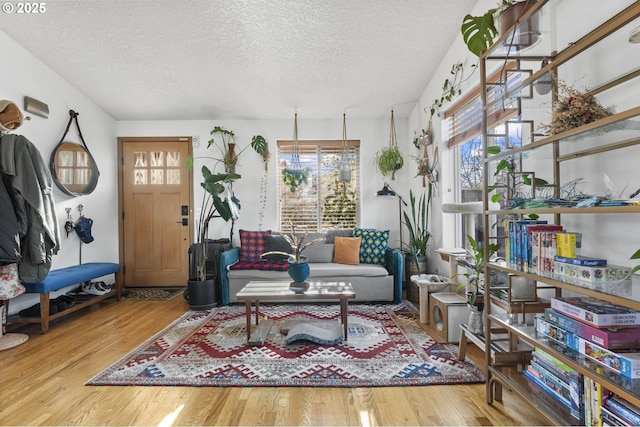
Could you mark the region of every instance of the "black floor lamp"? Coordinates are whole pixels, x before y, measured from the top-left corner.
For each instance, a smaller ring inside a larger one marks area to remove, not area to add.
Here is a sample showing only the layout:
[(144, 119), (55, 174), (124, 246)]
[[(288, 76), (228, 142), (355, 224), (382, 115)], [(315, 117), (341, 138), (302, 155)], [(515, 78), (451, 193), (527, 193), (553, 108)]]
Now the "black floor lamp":
[(398, 199), (399, 213), (399, 225), (400, 247), (400, 251), (404, 250), (403, 249), (402, 226), (402, 205), (407, 206), (407, 204), (400, 195), (391, 188), (388, 183), (385, 182), (383, 188), (376, 192), (377, 196), (394, 197)]

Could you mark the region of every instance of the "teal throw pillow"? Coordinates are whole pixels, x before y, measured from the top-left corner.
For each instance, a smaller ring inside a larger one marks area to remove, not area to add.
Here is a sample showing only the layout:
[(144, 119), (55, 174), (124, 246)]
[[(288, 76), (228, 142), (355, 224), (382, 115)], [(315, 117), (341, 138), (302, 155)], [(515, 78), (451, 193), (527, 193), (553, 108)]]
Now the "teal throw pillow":
[(360, 263), (373, 264), (379, 264), (384, 265), (384, 256), (387, 248), (390, 231), (388, 230), (364, 229), (355, 227), (353, 235), (361, 238), (360, 251)]

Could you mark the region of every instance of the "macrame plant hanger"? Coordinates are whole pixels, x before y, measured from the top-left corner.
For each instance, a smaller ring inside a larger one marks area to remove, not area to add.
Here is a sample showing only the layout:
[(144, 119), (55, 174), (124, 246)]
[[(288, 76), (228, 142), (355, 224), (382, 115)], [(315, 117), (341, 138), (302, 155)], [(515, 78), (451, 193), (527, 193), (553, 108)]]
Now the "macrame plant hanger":
[(351, 171), (349, 157), (349, 150), (347, 137), (346, 124), (346, 113), (343, 113), (343, 130), (341, 146), (341, 158), (339, 162), (340, 180), (343, 182), (351, 182)]
[(298, 187), (307, 183), (308, 177), (308, 171), (302, 168), (300, 160), (298, 132), (297, 111), (294, 118), (294, 129), (292, 153), (291, 164), (289, 167), (285, 167), (282, 172), (285, 185), (289, 187), (292, 193), (295, 193)]
[[(389, 149), (398, 149), (396, 133), (395, 124), (394, 114), (394, 110), (392, 108), (391, 112), (390, 135), (390, 140)], [(391, 180), (395, 180), (395, 172), (403, 166), (399, 163), (395, 165), (394, 169), (391, 174)]]
[(294, 117), (294, 122), (293, 145), (292, 161), (291, 170), (300, 170), (301, 168), (299, 150), (298, 128), (297, 111)]

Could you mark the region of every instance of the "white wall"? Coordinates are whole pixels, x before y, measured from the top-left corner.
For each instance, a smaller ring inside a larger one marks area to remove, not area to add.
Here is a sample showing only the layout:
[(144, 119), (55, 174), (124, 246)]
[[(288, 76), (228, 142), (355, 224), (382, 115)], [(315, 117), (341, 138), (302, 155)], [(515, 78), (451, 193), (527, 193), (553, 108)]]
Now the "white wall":
[[(194, 157), (217, 155), (215, 151), (208, 152), (207, 145), (211, 130), (218, 125), (236, 133), (237, 152), (249, 144), (253, 135), (260, 134), (267, 139), (271, 155), (268, 165), (267, 203), (264, 214), (262, 229), (268, 229), (276, 226), (278, 222), (277, 176), (276, 157), (278, 140), (291, 140), (293, 136), (293, 113), (291, 120), (271, 120), (267, 121), (251, 120), (163, 121), (121, 121), (117, 123), (117, 137), (150, 136), (197, 136), (200, 142), (198, 147), (194, 147)], [(376, 192), (381, 189), (385, 180), (375, 170), (373, 162), (375, 151), (389, 144), (390, 116), (369, 120), (349, 120), (347, 111), (347, 138), (359, 139), (361, 144), (361, 226), (382, 229), (390, 229), (392, 245), (399, 240), (398, 200), (375, 197)], [(234, 191), (242, 206), (240, 217), (235, 226), (234, 241), (239, 245), (237, 229), (255, 230), (259, 228), (259, 198), (260, 182), (264, 171), (262, 158), (249, 148), (240, 158), (235, 171), (243, 177), (234, 186)], [(298, 136), (300, 140), (315, 140), (319, 139), (338, 140), (342, 139), (342, 116), (332, 120), (306, 120), (302, 118), (303, 112), (298, 112)], [(210, 233), (211, 238), (228, 237), (230, 226), (221, 221), (213, 221)], [(199, 166), (204, 160), (197, 160), (194, 175), (194, 187), (196, 191), (194, 198), (195, 210), (201, 198)], [(403, 183), (410, 172), (410, 167), (405, 167), (398, 172), (396, 182), (389, 183), (400, 192), (405, 189)], [(405, 120), (396, 119), (396, 130), (399, 143), (408, 139)], [(411, 163), (407, 157), (406, 163)]]
[[(82, 245), (82, 262), (99, 261), (118, 262), (117, 213), (117, 181), (115, 121), (85, 96), (0, 30), (0, 48), (5, 56), (3, 68), (0, 99), (12, 100), (22, 109), (24, 96), (31, 96), (49, 105), (49, 117), (46, 119), (24, 112), (32, 117), (13, 133), (24, 135), (38, 148), (47, 165), (52, 151), (59, 141), (67, 125), (70, 108), (79, 113), (80, 128), (84, 138), (98, 165), (100, 178), (93, 194), (75, 198), (65, 195), (54, 185), (53, 191), (59, 225), (61, 229), (61, 250), (53, 258), (53, 269), (78, 264), (80, 252), (80, 241), (75, 234), (66, 237), (63, 227), (66, 218), (65, 207), (72, 208), (72, 216), (74, 223), (78, 218), (77, 205), (84, 205), (84, 215), (94, 220), (92, 232), (95, 239), (92, 243)], [(11, 314), (38, 301), (38, 296), (24, 294), (11, 301), (10, 308)], [(81, 142), (74, 125), (66, 136), (65, 141)]]

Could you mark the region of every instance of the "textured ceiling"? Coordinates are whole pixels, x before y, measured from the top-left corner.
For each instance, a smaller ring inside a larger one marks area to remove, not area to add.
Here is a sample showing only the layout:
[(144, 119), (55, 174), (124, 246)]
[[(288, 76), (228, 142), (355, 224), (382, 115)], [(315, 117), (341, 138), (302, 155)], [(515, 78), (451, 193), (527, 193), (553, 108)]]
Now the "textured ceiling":
[(46, 12), (39, 15), (2, 16), (1, 29), (118, 120), (225, 119), (289, 119), (297, 109), (300, 118), (339, 118), (344, 110), (350, 118), (375, 118), (383, 116), (393, 107), (399, 116), (407, 115), (458, 33), (463, 16), (471, 11), (477, 0), (267, 0), (153, 1), (46, 1)]

